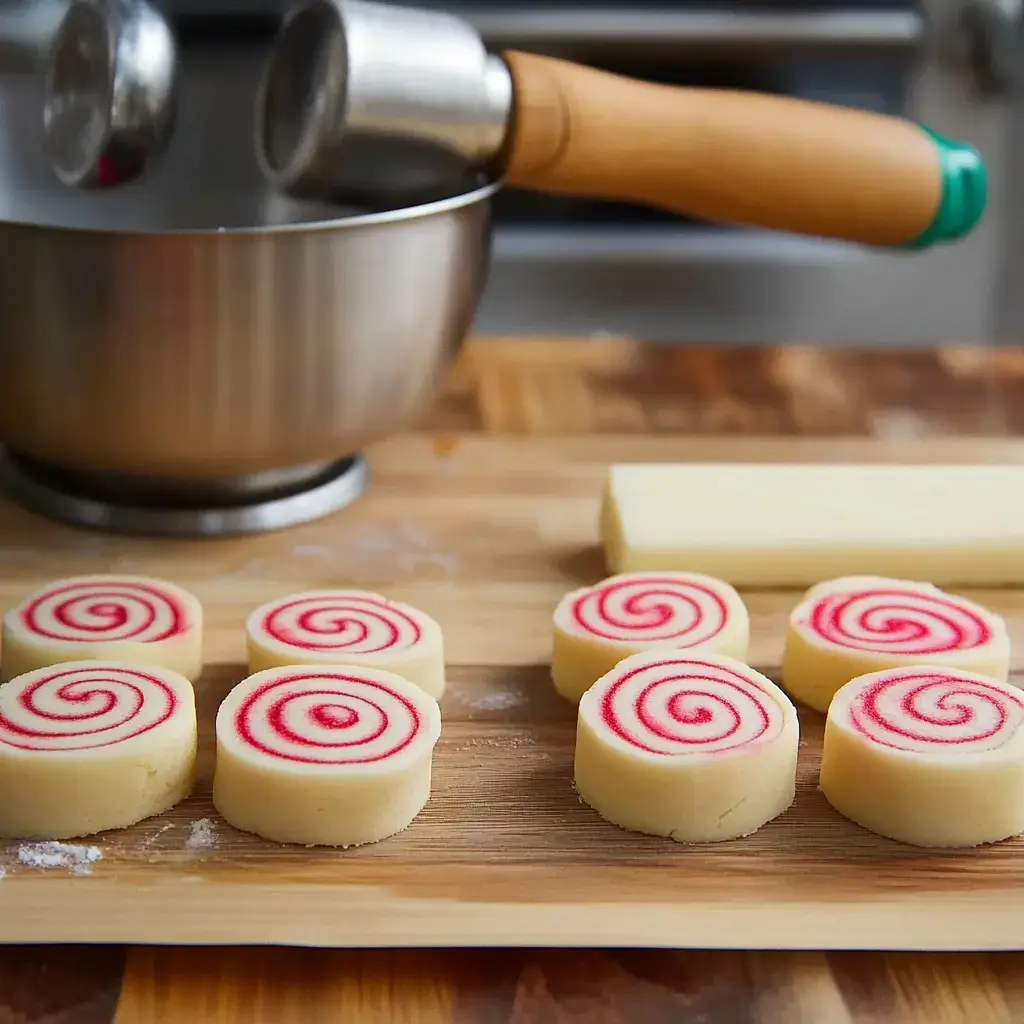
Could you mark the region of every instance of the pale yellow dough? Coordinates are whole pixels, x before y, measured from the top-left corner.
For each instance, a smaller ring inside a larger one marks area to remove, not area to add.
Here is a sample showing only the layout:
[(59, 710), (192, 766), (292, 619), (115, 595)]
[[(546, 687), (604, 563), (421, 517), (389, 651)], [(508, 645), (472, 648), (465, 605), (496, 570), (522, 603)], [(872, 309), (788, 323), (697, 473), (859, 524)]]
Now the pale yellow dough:
[(605, 819), (625, 829), (667, 837), (682, 843), (714, 842), (749, 835), (787, 809), (794, 799), (799, 733), (797, 713), (786, 695), (766, 677), (732, 658), (681, 651), (650, 651), (625, 659), (584, 694), (579, 704), (574, 775), (579, 797)]
[(929, 583), (868, 576), (852, 576), (824, 582), (809, 589), (790, 617), (782, 669), (782, 684), (790, 695), (810, 707), (825, 713), (836, 691), (852, 678), (887, 668), (926, 663), (976, 672), (1005, 681), (1009, 672), (1010, 642), (1004, 620), (978, 604), (943, 591)]
[(1024, 692), (1003, 682), (954, 669), (919, 666), (887, 670), (854, 679), (841, 688), (831, 703), (826, 724), (820, 775), (820, 789), (833, 808), (856, 823), (880, 835), (920, 847), (968, 847), (998, 841), (1024, 832)]
[(678, 570), (701, 572), (726, 579), (735, 586), (807, 586), (823, 579), (858, 573), (929, 580), (938, 585), (1024, 583), (1024, 465), (846, 465), (709, 463), (705, 464), (629, 464), (610, 467), (602, 505), (601, 532), (609, 571)]
[(379, 841), (406, 828), (426, 804), (430, 796), (432, 755), (442, 727), (438, 703), (415, 684), (392, 672), (352, 666), (288, 666), (257, 672), (232, 689), (217, 712), (217, 756), (213, 796), (218, 812), (233, 826), (277, 842), (346, 847)]
[(183, 589), (162, 579), (134, 575), (104, 574), (73, 577), (54, 581), (34, 592), (4, 615), (0, 651), (0, 679), (8, 680), (39, 668), (70, 661), (90, 659), (166, 667), (194, 681), (202, 670), (202, 608), (197, 598)]
[(353, 665), (395, 672), (414, 683), (435, 699), (440, 699), (445, 689), (445, 662), (442, 630), (437, 622), (421, 610), (366, 590), (314, 590), (295, 594), (262, 605), (251, 613), (245, 626), (250, 673), (288, 665)]
[(26, 839), (66, 839), (129, 826), (169, 809), (188, 795), (193, 783), (197, 743), (196, 711), (192, 686), (183, 676), (161, 667), (88, 660), (52, 666), (22, 675), (0, 686), (0, 837)]
[(693, 573), (669, 572), (624, 573), (566, 594), (555, 609), (553, 620), (552, 680), (558, 693), (576, 703), (593, 683), (625, 658), (649, 649), (682, 649), (727, 655), (743, 662), (747, 657), (749, 641), (749, 616), (743, 601), (733, 587), (721, 580)]

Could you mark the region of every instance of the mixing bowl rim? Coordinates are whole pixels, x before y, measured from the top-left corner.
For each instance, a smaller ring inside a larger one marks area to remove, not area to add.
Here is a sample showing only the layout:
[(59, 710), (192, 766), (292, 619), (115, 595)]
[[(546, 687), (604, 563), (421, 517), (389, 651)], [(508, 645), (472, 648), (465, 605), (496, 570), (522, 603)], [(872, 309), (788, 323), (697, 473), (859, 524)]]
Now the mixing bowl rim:
[(366, 213), (348, 214), (335, 218), (274, 224), (221, 227), (170, 228), (162, 229), (123, 227), (112, 228), (99, 225), (78, 225), (7, 219), (0, 219), (0, 227), (25, 229), (80, 236), (147, 237), (152, 238), (172, 237), (177, 238), (199, 237), (222, 238), (256, 237), (263, 238), (297, 233), (330, 232), (367, 227), (385, 226), (418, 220), (459, 210), (489, 200), (502, 186), (502, 181), (491, 181), (486, 184), (442, 199), (420, 204)]

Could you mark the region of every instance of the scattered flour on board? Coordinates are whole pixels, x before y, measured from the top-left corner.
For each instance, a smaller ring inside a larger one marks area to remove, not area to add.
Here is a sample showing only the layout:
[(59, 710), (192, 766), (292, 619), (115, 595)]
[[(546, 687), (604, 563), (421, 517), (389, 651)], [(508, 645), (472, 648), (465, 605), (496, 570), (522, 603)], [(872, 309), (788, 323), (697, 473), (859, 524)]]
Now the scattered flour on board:
[(216, 845), (217, 839), (214, 821), (208, 817), (191, 822), (190, 833), (186, 843), (186, 849), (193, 850), (209, 849)]
[[(417, 578), (424, 569), (430, 575), (454, 576), (459, 570), (459, 555), (452, 551), (442, 550), (430, 534), (416, 523), (403, 522), (389, 526), (378, 524), (359, 529), (340, 537), (334, 545), (306, 543), (290, 545), (276, 554), (252, 559), (231, 570), (217, 574), (218, 581), (262, 578), (283, 572), (295, 572), (297, 559), (316, 562), (316, 570), (325, 574), (347, 577), (350, 585), (369, 584), (380, 579)], [(474, 550), (472, 544), (460, 543), (460, 550)]]
[(51, 841), (21, 845), (18, 850), (18, 862), (25, 866), (45, 869), (66, 868), (76, 875), (88, 875), (92, 873), (92, 865), (102, 858), (101, 850), (94, 846), (88, 846)]
[(331, 549), (323, 545), (298, 544), (293, 547), (292, 552), (295, 556), (302, 558), (329, 559), (332, 555)]
[(486, 711), (493, 711), (506, 710), (523, 704), (527, 701), (525, 694), (507, 690), (490, 692), (471, 698), (468, 702), (473, 710)]
[(293, 557), (314, 559), (324, 567), (351, 572), (376, 571), (413, 575), (422, 567), (433, 567), (448, 575), (454, 574), (459, 569), (459, 558), (455, 553), (438, 550), (431, 535), (416, 523), (403, 522), (389, 526), (370, 526), (347, 538), (336, 547), (308, 544), (295, 545), (292, 550)]
[(145, 839), (139, 844), (139, 848), (145, 850), (151, 847), (161, 835), (174, 828), (174, 824), (168, 824), (163, 826)]

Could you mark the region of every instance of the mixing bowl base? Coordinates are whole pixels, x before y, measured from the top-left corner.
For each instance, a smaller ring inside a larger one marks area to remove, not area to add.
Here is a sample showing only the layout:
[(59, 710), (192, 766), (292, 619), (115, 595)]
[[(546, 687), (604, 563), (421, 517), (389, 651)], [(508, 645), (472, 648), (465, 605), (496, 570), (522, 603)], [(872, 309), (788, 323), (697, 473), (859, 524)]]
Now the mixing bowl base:
[(359, 454), (330, 462), (240, 477), (179, 480), (74, 472), (8, 451), (0, 453), (0, 484), (17, 504), (32, 512), (69, 524), (120, 533), (160, 537), (220, 536), (277, 530), (315, 520), (346, 507), (363, 493), (368, 481), (368, 468)]

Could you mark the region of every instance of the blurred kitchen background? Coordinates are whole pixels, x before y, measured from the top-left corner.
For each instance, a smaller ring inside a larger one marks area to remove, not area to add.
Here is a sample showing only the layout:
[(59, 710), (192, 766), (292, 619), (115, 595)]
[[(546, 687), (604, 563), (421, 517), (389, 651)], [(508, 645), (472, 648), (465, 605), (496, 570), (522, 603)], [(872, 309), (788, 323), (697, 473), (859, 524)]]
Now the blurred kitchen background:
[[(919, 255), (888, 254), (769, 233), (718, 227), (615, 205), (527, 196), (507, 190), (497, 199), (493, 271), (477, 322), (477, 333), (558, 334), (625, 333), (654, 340), (733, 342), (806, 341), (869, 344), (933, 344), (937, 341), (1017, 343), (1024, 337), (1024, 299), (1016, 285), (1024, 254), (1024, 218), (1020, 197), (1024, 173), (1019, 94), (1021, 0), (785, 0), (620, 0), (426, 2), (418, 5), (444, 7), (471, 19), (494, 49), (513, 47), (559, 56), (658, 82), (763, 90), (907, 115), (979, 147), (990, 169), (991, 200), (984, 224), (965, 243)], [(210, 204), (229, 203), (232, 183), (253, 173), (250, 141), (252, 98), (259, 69), (287, 0), (162, 0), (160, 6), (176, 20), (186, 62), (181, 120), (166, 174), (174, 183), (165, 203), (201, 190)], [(33, 67), (63, 9), (60, 0), (0, 0), (0, 217), (15, 219), (47, 170), (37, 152), (38, 94)]]

